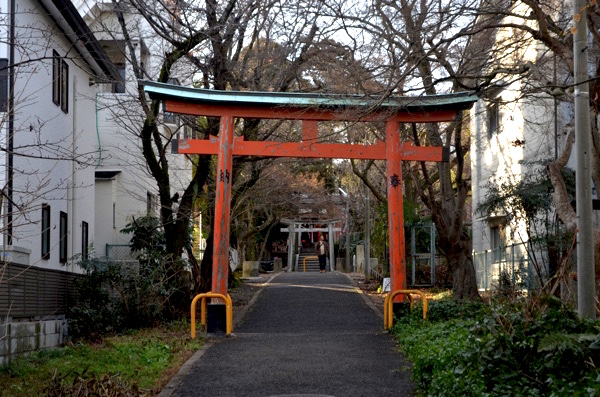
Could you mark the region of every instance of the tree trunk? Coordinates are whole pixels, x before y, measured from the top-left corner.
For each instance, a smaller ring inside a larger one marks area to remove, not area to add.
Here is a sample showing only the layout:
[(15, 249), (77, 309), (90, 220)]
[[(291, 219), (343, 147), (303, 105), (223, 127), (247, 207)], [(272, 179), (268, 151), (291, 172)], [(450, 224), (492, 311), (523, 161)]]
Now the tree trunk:
[(206, 246), (204, 254), (200, 266), (200, 270), (201, 282), (199, 288), (200, 292), (209, 292), (212, 287), (212, 263), (213, 245), (213, 241), (214, 237), (211, 229), (208, 236), (206, 240)]
[(453, 254), (447, 255), (447, 259), (449, 263), (449, 268), (451, 272), (453, 288), (452, 287), (453, 299), (458, 300), (463, 300), (467, 299), (472, 300), (479, 298), (476, 281), (476, 276), (471, 255), (465, 255), (462, 253)]
[[(572, 207), (571, 202), (561, 170), (566, 166), (568, 160), (571, 156), (572, 148), (574, 140), (574, 130), (570, 130), (565, 145), (557, 159), (547, 165), (547, 170), (549, 177), (554, 189), (553, 195), (553, 199), (556, 211), (559, 218), (566, 228), (573, 233), (577, 233), (577, 217), (575, 209)], [(596, 296), (600, 298), (600, 230), (594, 227), (594, 261), (596, 280)]]

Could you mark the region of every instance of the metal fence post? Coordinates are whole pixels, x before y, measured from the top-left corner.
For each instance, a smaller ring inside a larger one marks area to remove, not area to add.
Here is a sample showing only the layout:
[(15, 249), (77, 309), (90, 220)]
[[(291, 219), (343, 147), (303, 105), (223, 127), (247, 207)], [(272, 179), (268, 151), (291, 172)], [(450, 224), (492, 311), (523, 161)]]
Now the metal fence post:
[(435, 261), (435, 224), (431, 222), (430, 229), (430, 254), (431, 276), (431, 285), (434, 286), (435, 284), (436, 279), (435, 270), (436, 266)]
[(412, 268), (411, 273), (412, 281), (412, 285), (415, 286), (416, 282), (416, 260), (415, 256), (416, 247), (415, 236), (415, 232), (414, 225), (411, 225), (410, 229), (411, 231), (411, 260)]
[(512, 244), (511, 247), (511, 262), (512, 280), (512, 284), (514, 288), (516, 281), (515, 274), (515, 270), (514, 265), (515, 255), (514, 244)]

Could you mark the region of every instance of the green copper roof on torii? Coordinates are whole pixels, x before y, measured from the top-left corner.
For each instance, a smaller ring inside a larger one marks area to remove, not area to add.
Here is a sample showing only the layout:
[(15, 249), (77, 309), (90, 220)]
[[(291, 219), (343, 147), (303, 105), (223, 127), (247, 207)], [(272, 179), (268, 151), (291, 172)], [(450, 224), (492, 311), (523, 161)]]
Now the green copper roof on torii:
[(315, 107), (338, 108), (355, 108), (404, 111), (418, 110), (423, 111), (448, 110), (468, 110), (478, 98), (474, 93), (465, 92), (427, 96), (378, 97), (372, 96), (286, 92), (227, 91), (193, 88), (170, 84), (151, 82), (142, 82), (145, 92), (153, 99), (182, 101), (186, 102), (217, 105), (257, 106), (262, 107), (295, 107), (304, 108)]

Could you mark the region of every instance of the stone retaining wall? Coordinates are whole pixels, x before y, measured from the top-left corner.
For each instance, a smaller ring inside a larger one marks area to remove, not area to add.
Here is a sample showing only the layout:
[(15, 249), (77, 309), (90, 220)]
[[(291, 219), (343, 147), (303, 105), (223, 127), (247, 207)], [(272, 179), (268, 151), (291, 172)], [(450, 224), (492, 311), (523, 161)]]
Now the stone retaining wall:
[(66, 341), (67, 333), (67, 320), (63, 318), (58, 319), (30, 321), (14, 322), (9, 319), (4, 320), (9, 320), (0, 324), (0, 365), (8, 363), (12, 357), (29, 353), (35, 351), (51, 348), (58, 346)]

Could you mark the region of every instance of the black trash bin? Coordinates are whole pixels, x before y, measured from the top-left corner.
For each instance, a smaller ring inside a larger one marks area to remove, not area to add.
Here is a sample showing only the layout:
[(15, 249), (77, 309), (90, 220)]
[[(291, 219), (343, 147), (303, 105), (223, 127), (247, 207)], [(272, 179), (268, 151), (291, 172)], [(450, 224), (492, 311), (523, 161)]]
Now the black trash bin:
[(274, 269), (274, 261), (272, 260), (268, 261), (261, 261), (260, 263), (260, 267), (261, 271), (268, 272), (272, 272)]

